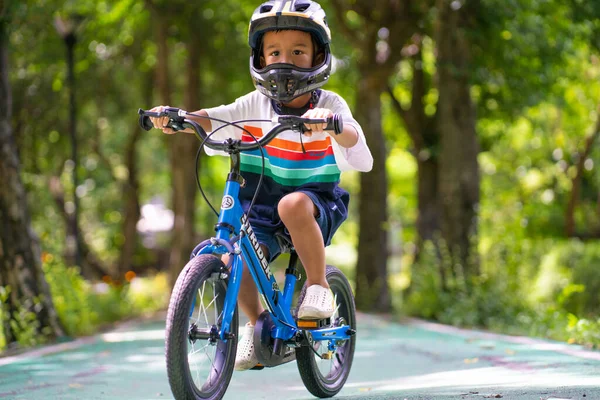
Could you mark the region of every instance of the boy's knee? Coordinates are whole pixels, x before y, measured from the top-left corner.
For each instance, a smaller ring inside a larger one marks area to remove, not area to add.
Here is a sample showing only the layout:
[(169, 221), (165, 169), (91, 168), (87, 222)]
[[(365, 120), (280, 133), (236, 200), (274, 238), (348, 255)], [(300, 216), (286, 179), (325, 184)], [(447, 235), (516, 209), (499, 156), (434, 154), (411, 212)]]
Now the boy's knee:
[(306, 220), (308, 218), (314, 218), (315, 212), (315, 206), (310, 198), (306, 194), (299, 192), (294, 192), (283, 197), (279, 202), (277, 209), (280, 217), (284, 224), (291, 222), (302, 220)]

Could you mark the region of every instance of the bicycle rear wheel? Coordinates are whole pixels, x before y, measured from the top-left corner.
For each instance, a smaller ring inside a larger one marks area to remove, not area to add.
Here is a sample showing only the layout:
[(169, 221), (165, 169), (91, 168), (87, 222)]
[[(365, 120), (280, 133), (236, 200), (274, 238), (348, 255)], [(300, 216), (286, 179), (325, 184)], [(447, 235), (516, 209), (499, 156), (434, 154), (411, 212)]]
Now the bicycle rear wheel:
[(235, 337), (223, 342), (219, 337), (223, 316), (223, 310), (228, 281), (221, 276), (224, 266), (220, 260), (211, 255), (199, 255), (190, 260), (179, 276), (171, 295), (166, 324), (166, 357), (169, 382), (175, 399), (197, 399), (216, 400), (222, 398), (229, 384), (233, 371), (237, 346), (238, 322), (237, 306), (230, 326)]
[[(304, 385), (314, 396), (322, 398), (334, 396), (341, 390), (347, 379), (352, 365), (356, 340), (356, 334), (338, 345), (334, 354), (330, 359), (322, 359), (319, 355), (327, 352), (327, 341), (316, 342), (313, 347), (303, 346), (296, 349), (297, 366)], [(334, 295), (336, 307), (331, 321), (332, 325), (345, 324), (356, 330), (356, 322), (354, 298), (348, 280), (338, 268), (328, 265), (326, 269), (326, 278)], [(302, 304), (307, 288), (306, 282), (299, 297), (298, 304)]]

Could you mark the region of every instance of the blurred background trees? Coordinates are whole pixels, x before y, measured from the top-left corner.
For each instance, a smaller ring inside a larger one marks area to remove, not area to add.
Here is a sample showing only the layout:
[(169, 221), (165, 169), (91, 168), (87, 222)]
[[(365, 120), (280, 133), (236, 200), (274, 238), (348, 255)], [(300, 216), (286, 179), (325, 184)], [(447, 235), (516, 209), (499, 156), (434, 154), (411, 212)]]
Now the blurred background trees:
[(2, 7), (0, 15), (0, 188), (0, 227), (0, 298), (1, 302), (0, 315), (13, 314), (16, 318), (2, 318), (2, 331), (3, 343), (20, 342), (29, 345), (35, 344), (38, 339), (54, 338), (63, 334), (52, 300), (49, 288), (42, 269), (39, 242), (30, 227), (31, 221), (24, 188), (21, 180), (19, 160), (11, 125), (12, 107), (12, 95), (8, 77), (9, 63), (7, 47), (12, 10), (7, 7)]
[[(392, 311), (456, 324), (594, 343), (600, 342), (597, 310), (600, 279), (595, 267), (600, 260), (600, 151), (598, 147), (600, 8), (593, 2), (543, 0), (483, 0), (377, 1), (323, 0), (333, 33), (334, 73), (326, 88), (338, 92), (347, 100), (364, 130), (376, 161), (372, 173), (344, 173), (341, 184), (352, 193), (350, 216), (328, 249), (328, 261), (342, 267), (355, 286), (358, 307), (365, 311)], [(18, 160), (26, 200), (16, 201), (21, 215), (28, 213), (39, 243), (28, 232), (26, 218), (19, 234), (40, 261), (54, 301), (25, 315), (17, 311), (24, 299), (9, 304), (3, 294), (0, 315), (4, 326), (23, 326), (23, 318), (39, 318), (42, 326), (53, 326), (38, 309), (55, 309), (67, 334), (91, 333), (105, 322), (164, 307), (171, 285), (196, 243), (213, 233), (214, 218), (208, 206), (196, 194), (195, 173), (197, 142), (192, 135), (165, 136), (158, 131), (142, 132), (137, 126), (136, 109), (165, 104), (193, 110), (225, 104), (253, 89), (248, 70), (247, 28), (256, 1), (205, 0), (197, 4), (159, 0), (7, 1), (0, 3), (0, 19), (5, 26), (7, 62), (2, 63), (12, 91), (12, 115), (1, 109), (15, 140), (12, 148), (2, 144), (3, 162)], [(56, 31), (55, 18), (74, 22), (73, 75), (75, 84), (77, 159), (72, 158), (67, 41)], [(220, 201), (227, 158), (199, 156), (201, 182), (213, 204)], [(0, 280), (1, 293), (17, 293), (22, 285)], [(27, 336), (5, 333), (0, 346)], [(2, 174), (2, 194), (17, 193)], [(15, 261), (3, 266), (2, 277), (17, 268)]]

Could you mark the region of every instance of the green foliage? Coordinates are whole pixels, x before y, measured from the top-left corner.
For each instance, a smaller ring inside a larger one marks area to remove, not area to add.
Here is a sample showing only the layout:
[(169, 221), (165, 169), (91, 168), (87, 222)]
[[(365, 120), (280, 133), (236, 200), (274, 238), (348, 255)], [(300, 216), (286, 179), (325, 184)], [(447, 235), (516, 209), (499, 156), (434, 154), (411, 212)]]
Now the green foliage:
[[(15, 334), (15, 338), (18, 344), (24, 347), (29, 347), (44, 343), (46, 341), (46, 337), (37, 333), (40, 328), (40, 322), (37, 318), (36, 314), (28, 308), (20, 304), (12, 314), (10, 322), (11, 329)], [(34, 307), (40, 304), (39, 299), (33, 299)]]
[(550, 302), (556, 299), (557, 305), (564, 311), (583, 317), (592, 317), (597, 315), (600, 304), (599, 292), (600, 294), (600, 276), (597, 270), (600, 260), (600, 244), (592, 242), (587, 243), (576, 240), (572, 240), (562, 243), (557, 243), (549, 253), (545, 256), (544, 260), (551, 260), (550, 265), (541, 268), (537, 279), (546, 282), (552, 282), (552, 290), (540, 294), (537, 301)]
[[(166, 308), (170, 291), (166, 273), (148, 277), (130, 277), (131, 282), (121, 285), (104, 282), (92, 284), (83, 279), (78, 269), (74, 267), (66, 267), (63, 262), (48, 253), (44, 253), (43, 267), (59, 319), (67, 334), (73, 336), (90, 335), (95, 333), (104, 326), (121, 320), (155, 312)], [(0, 307), (0, 321), (8, 321), (19, 345), (23, 347), (29, 347), (45, 343), (48, 337), (42, 332), (41, 336), (37, 333), (39, 329), (39, 324), (34, 311), (29, 311), (39, 306), (39, 299), (32, 299), (32, 307), (19, 306), (9, 315), (5, 307)], [(10, 293), (10, 288), (0, 287), (0, 304), (5, 305)], [(0, 351), (7, 346), (3, 333), (0, 331)]]
[[(49, 336), (49, 332), (42, 329), (40, 333), (40, 322), (37, 317), (35, 311), (42, 307), (41, 302), (39, 298), (26, 299), (22, 304), (18, 304), (12, 308), (12, 312), (6, 307), (11, 293), (11, 286), (0, 287), (0, 322), (3, 326), (9, 326), (16, 342), (23, 347), (30, 347), (45, 343)], [(4, 348), (7, 344), (4, 332), (0, 332), (0, 349)]]
[(438, 252), (432, 242), (427, 242), (418, 262), (412, 269), (410, 294), (407, 303), (409, 313), (455, 325), (478, 327), (499, 327), (510, 323), (515, 315), (525, 310), (525, 306), (515, 292), (520, 288), (515, 281), (517, 277), (508, 273), (511, 268), (507, 263), (511, 261), (506, 257), (507, 253), (498, 247), (481, 257), (482, 273), (468, 278), (457, 268), (446, 251)]
[(486, 328), (491, 330), (545, 337), (597, 346), (600, 342), (600, 323), (597, 316), (600, 277), (597, 273), (597, 266), (600, 259), (600, 243), (584, 243), (577, 240), (558, 242), (554, 241), (522, 239), (515, 241), (506, 236), (495, 239), (492, 246), (480, 249), (482, 273), (466, 283), (461, 277), (451, 275), (444, 286), (440, 270), (446, 256), (439, 258), (432, 243), (428, 242), (418, 264), (412, 267), (411, 285), (405, 311), (410, 314), (455, 325)]
[(130, 283), (122, 284), (114, 284), (110, 281), (92, 284), (82, 278), (77, 268), (73, 267), (67, 267), (59, 260), (46, 253), (46, 261), (43, 266), (49, 284), (56, 309), (61, 322), (68, 335), (87, 335), (95, 333), (102, 326), (119, 320), (157, 311), (166, 307), (170, 291), (168, 285), (166, 275), (162, 274), (146, 278), (133, 278)]
[[(4, 327), (10, 318), (8, 310), (6, 306), (9, 293), (9, 289), (0, 285), (0, 323)], [(6, 348), (6, 344), (7, 346), (4, 330), (3, 328), (0, 332), (0, 349)]]
[(570, 337), (566, 340), (572, 343), (582, 343), (596, 348), (600, 347), (600, 318), (592, 320), (584, 319), (580, 319), (569, 313), (569, 324), (567, 330)]
[(522, 109), (548, 99), (548, 88), (558, 79), (564, 76), (563, 63), (572, 55), (581, 31), (581, 25), (571, 24), (570, 7), (562, 2), (553, 1), (521, 0), (502, 1), (496, 0), (483, 0), (477, 16), (477, 22), (470, 34), (475, 72), (472, 77), (480, 116), (501, 115), (505, 118), (519, 114)]
[(144, 278), (136, 278), (131, 281), (127, 295), (126, 301), (130, 302), (135, 314), (140, 314), (151, 313), (156, 311), (165, 309), (168, 304), (170, 293), (170, 288), (167, 273), (163, 273)]
[(92, 294), (90, 284), (83, 279), (78, 269), (74, 267), (68, 267), (62, 262), (51, 255), (47, 255), (46, 262), (43, 263), (43, 267), (50, 289), (54, 303), (57, 312), (61, 323), (65, 329), (67, 334), (72, 335), (81, 334), (88, 335), (94, 332), (94, 329), (98, 320), (98, 311), (93, 308), (91, 302), (90, 298)]

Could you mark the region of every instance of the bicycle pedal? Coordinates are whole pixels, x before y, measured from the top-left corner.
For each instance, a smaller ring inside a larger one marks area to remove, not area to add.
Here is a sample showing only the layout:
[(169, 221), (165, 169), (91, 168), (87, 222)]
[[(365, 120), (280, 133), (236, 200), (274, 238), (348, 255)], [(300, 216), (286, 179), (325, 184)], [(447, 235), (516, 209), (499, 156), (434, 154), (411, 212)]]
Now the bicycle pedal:
[(311, 330), (312, 329), (317, 329), (328, 326), (332, 323), (330, 318), (326, 318), (318, 320), (314, 319), (299, 319), (297, 320), (297, 324), (298, 328)]
[(249, 369), (251, 370), (261, 370), (265, 368), (264, 365), (263, 365), (259, 363), (260, 364), (258, 364), (253, 367)]

